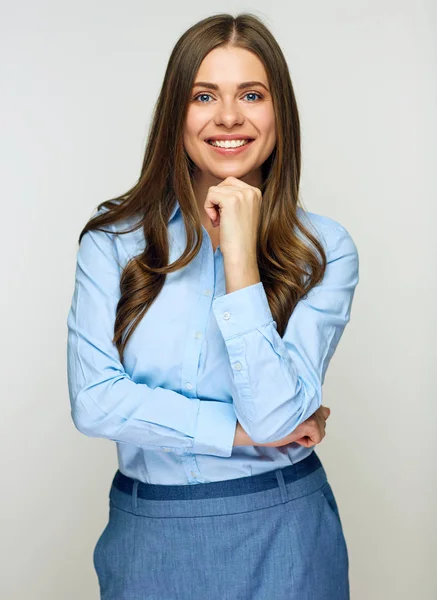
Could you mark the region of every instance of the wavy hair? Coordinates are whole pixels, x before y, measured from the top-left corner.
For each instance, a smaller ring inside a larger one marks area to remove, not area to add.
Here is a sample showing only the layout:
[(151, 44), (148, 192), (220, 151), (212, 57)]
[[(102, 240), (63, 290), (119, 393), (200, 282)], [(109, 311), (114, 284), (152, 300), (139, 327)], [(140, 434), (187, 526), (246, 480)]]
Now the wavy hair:
[[(205, 56), (218, 46), (234, 46), (254, 52), (265, 67), (272, 96), (277, 135), (275, 148), (262, 166), (262, 195), (257, 242), (257, 261), (261, 279), (278, 332), (282, 337), (295, 306), (323, 277), (328, 261), (316, 231), (305, 227), (297, 215), (298, 206), (303, 207), (298, 195), (301, 170), (301, 147), (299, 114), (286, 60), (272, 33), (257, 17), (248, 12), (234, 17), (229, 14), (217, 14), (204, 19), (191, 26), (178, 40), (170, 56), (161, 90), (155, 105), (140, 175), (136, 184), (125, 194), (100, 203), (97, 210), (107, 209), (89, 220), (80, 234), (79, 243), (86, 231), (98, 229), (110, 233), (103, 227), (135, 217), (137, 221), (134, 227), (117, 233), (126, 234), (143, 227), (145, 250), (128, 261), (120, 276), (120, 297), (117, 305), (113, 339), (122, 363), (126, 343), (148, 309), (163, 288), (167, 274), (181, 269), (194, 259), (200, 250), (203, 236), (201, 218), (192, 183), (195, 166), (186, 152), (183, 143), (183, 130), (194, 79)], [(168, 223), (176, 198), (179, 202), (186, 232), (187, 243), (182, 255), (169, 265)], [(302, 237), (312, 244), (313, 250)]]

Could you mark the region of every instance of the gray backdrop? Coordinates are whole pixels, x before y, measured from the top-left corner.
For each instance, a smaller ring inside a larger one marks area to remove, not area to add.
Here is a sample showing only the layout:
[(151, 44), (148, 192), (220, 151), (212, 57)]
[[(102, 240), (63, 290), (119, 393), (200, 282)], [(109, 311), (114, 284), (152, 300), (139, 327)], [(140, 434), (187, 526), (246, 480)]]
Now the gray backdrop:
[(139, 174), (149, 121), (171, 49), (180, 35), (195, 22), (215, 12), (253, 11), (270, 27), (286, 54), (302, 120), (303, 148), (302, 198), (307, 209), (335, 218), (351, 232), (360, 252), (360, 279), (349, 324), (326, 376), (323, 402), (332, 409), (325, 440), (317, 447), (337, 496), (349, 549), (352, 598), (356, 600), (433, 600), (437, 599), (436, 560), (436, 300), (436, 110), (437, 103), (436, 2), (422, 0), (219, 2), (150, 3), (143, 1), (2, 1), (0, 39), (2, 55), (0, 100), (2, 177), (1, 372), (1, 562), (0, 597), (10, 600), (70, 600), (98, 598), (98, 583), (92, 564), (92, 550), (107, 520), (108, 489), (117, 466), (115, 443), (78, 434), (70, 417), (66, 377), (66, 320), (73, 291), (78, 234), (99, 202), (127, 191)]

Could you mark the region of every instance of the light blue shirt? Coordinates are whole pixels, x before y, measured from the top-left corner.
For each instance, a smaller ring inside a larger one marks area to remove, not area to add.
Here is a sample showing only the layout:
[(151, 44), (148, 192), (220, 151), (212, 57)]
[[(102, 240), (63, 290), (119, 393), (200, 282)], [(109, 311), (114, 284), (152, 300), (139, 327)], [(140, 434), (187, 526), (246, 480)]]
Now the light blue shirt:
[[(282, 338), (278, 335), (262, 282), (226, 294), (223, 256), (219, 247), (214, 251), (206, 228), (200, 252), (187, 267), (167, 276), (164, 287), (135, 330), (126, 346), (124, 364), (120, 362), (116, 347), (112, 342), (121, 271), (129, 259), (140, 253), (144, 246), (143, 229), (116, 237), (115, 232), (130, 227), (134, 221), (104, 227), (114, 232), (89, 231), (85, 234), (78, 249), (74, 291), (68, 319), (67, 373), (72, 418), (77, 430), (88, 436), (116, 441), (119, 470), (126, 475), (151, 484), (194, 484), (249, 476), (284, 467), (302, 460), (314, 450), (295, 443), (281, 447), (233, 446), (237, 420), (254, 442), (267, 443), (285, 437), (316, 411), (322, 403), (322, 391), (326, 370), (350, 317), (354, 291), (359, 279), (359, 262), (357, 249), (348, 231), (333, 219), (297, 208), (299, 218), (305, 215), (316, 229), (327, 254), (328, 265), (323, 278), (295, 307)], [(183, 253), (186, 237), (181, 210), (177, 200), (168, 224), (171, 263)]]

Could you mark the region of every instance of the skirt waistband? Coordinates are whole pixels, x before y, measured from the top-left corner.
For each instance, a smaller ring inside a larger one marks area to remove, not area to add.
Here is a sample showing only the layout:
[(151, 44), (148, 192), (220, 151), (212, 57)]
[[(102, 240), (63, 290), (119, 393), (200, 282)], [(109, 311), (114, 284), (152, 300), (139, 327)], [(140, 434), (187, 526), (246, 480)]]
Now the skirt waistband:
[[(302, 496), (317, 490), (327, 481), (326, 473), (316, 452), (312, 451), (306, 458), (294, 464), (257, 475), (214, 482), (186, 485), (166, 485), (145, 483), (129, 477), (117, 470), (112, 482), (110, 493), (110, 500), (117, 508), (146, 516), (198, 516), (205, 514), (225, 514), (229, 511), (237, 512), (270, 506)], [(218, 510), (222, 506), (223, 513)]]

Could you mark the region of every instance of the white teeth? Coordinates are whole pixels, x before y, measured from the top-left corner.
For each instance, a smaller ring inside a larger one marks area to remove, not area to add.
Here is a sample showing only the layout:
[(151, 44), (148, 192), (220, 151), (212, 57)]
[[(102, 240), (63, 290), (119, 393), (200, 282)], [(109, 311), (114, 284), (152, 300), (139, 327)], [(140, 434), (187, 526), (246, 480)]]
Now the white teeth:
[(229, 140), (225, 141), (219, 140), (213, 140), (209, 141), (210, 145), (226, 148), (234, 148), (239, 147), (248, 143), (250, 141), (246, 139), (242, 140)]

